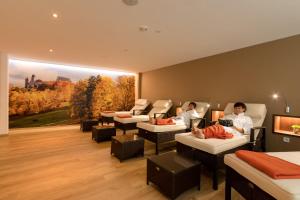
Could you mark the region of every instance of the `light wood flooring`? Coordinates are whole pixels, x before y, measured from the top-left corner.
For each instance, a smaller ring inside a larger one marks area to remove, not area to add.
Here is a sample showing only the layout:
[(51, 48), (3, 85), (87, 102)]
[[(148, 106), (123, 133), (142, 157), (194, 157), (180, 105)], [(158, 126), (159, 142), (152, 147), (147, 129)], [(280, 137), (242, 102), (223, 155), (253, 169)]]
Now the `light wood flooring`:
[[(154, 155), (154, 145), (149, 142), (145, 142), (145, 156), (128, 160), (120, 163), (118, 159), (110, 155), (110, 142), (97, 143), (91, 140), (91, 133), (80, 133), (79, 128), (72, 130), (55, 130), (30, 133), (14, 134), (0, 137), (0, 200), (72, 200), (131, 199), (153, 199), (157, 200), (166, 199), (157, 189), (154, 185), (146, 185), (146, 158), (150, 156)], [(201, 191), (197, 191), (196, 187), (184, 193), (177, 198), (180, 200), (186, 199), (199, 200), (219, 200), (224, 199), (224, 176), (217, 192), (211, 189), (211, 180), (208, 173), (204, 173), (201, 182)], [(235, 191), (233, 200), (242, 199)]]

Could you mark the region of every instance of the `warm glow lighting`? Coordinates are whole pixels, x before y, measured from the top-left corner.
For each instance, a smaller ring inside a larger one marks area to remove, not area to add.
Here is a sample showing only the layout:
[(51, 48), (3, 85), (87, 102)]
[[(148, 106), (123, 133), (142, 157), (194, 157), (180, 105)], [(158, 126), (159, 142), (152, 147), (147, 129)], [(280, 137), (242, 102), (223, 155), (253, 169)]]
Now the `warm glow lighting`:
[(274, 94), (272, 95), (273, 99), (278, 99), (279, 95), (278, 97), (278, 94)]
[(211, 105), (209, 104), (207, 104), (208, 109)]
[(105, 74), (122, 75), (137, 75), (134, 73), (118, 71), (107, 70), (101, 69), (96, 69), (96, 67), (92, 67), (84, 66), (81, 67), (68, 65), (56, 64), (45, 63), (39, 62), (27, 61), (15, 59), (9, 59), (9, 63), (13, 64), (17, 64), (27, 66), (29, 66), (34, 67), (32, 66), (41, 67), (50, 67), (58, 69), (65, 69), (73, 71), (83, 72), (83, 71), (91, 73), (100, 74)]
[(54, 50), (53, 49), (49, 49), (49, 51), (51, 54)]
[(53, 13), (52, 16), (54, 18), (58, 18), (58, 14), (57, 13)]

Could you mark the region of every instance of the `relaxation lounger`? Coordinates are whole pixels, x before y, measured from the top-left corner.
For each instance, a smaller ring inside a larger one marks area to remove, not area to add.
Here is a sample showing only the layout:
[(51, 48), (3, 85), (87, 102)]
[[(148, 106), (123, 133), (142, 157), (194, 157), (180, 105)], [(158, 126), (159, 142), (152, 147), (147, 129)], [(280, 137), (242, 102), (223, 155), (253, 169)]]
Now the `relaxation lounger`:
[[(218, 175), (217, 177), (218, 170), (224, 167), (224, 154), (232, 153), (240, 149), (256, 150), (265, 151), (265, 128), (261, 127), (264, 121), (266, 114), (267, 110), (265, 104), (250, 104), (246, 104), (247, 108), (245, 115), (251, 117), (254, 126), (251, 130), (251, 135), (236, 136), (231, 139), (218, 139), (214, 138), (206, 139), (200, 139), (193, 136), (192, 133), (184, 133), (175, 135), (175, 139), (177, 142), (177, 152), (186, 154), (192, 156), (197, 159), (201, 161), (208, 169), (212, 170), (213, 180), (213, 189), (218, 190)], [(228, 103), (223, 113), (226, 115), (233, 113), (233, 109), (234, 103)]]
[[(187, 127), (183, 121), (180, 121), (173, 125), (154, 125), (148, 122), (141, 122), (137, 123), (137, 127), (139, 131), (138, 135), (156, 144), (156, 154), (160, 153), (159, 152), (159, 145), (163, 143), (167, 143), (175, 140), (175, 134), (187, 132), (191, 130), (191, 127)], [(200, 119), (201, 121), (205, 115), (208, 109), (207, 104), (209, 103), (203, 102), (195, 102), (197, 105), (195, 111), (199, 114), (199, 118), (198, 118), (194, 120)], [(183, 110), (186, 110), (190, 102), (185, 102), (182, 107)], [(193, 122), (191, 122), (192, 126)]]
[(172, 101), (170, 100), (157, 100), (153, 105), (153, 107), (149, 113), (147, 114), (149, 115), (132, 115), (132, 117), (128, 118), (123, 118), (116, 116), (114, 117), (114, 121), (115, 127), (120, 129), (123, 130), (124, 135), (126, 132), (126, 130), (132, 130), (137, 128), (136, 125), (138, 122), (142, 122), (149, 121), (150, 119), (150, 117), (154, 117), (154, 115), (157, 117), (161, 117), (168, 113), (169, 112), (171, 107), (172, 107)]
[[(277, 199), (292, 200), (300, 200), (300, 179), (273, 179), (262, 172), (258, 170), (239, 158), (234, 154), (226, 155), (224, 161), (226, 165), (226, 175), (225, 196), (225, 200), (231, 200), (231, 187), (238, 191), (243, 197), (249, 200), (273, 200)], [(268, 154), (298, 165), (300, 165), (300, 151), (296, 152), (273, 152)]]
[(133, 115), (139, 114), (144, 114), (144, 113), (150, 104), (147, 99), (137, 99), (133, 108), (129, 111), (125, 111), (107, 112), (101, 112), (101, 116), (102, 126), (104, 122), (109, 123), (113, 123), (114, 121), (114, 117), (118, 115), (128, 115), (132, 114)]

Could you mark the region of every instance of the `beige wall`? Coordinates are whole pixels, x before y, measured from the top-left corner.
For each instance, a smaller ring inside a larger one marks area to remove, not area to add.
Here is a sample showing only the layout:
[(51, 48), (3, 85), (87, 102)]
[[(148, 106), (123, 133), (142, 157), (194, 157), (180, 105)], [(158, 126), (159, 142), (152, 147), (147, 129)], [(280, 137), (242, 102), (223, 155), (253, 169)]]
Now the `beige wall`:
[(157, 99), (171, 99), (176, 103), (187, 100), (195, 100), (210, 101), (215, 108), (217, 103), (221, 103), (222, 109), (227, 102), (242, 101), (256, 103), (266, 103), (268, 110), (268, 114), (265, 123), (267, 127), (267, 149), (270, 151), (277, 151), (300, 150), (300, 137), (290, 137), (290, 143), (284, 143), (282, 135), (272, 133), (272, 114), (284, 114), (284, 103), (281, 98), (277, 101), (272, 100), (271, 96), (274, 91), (285, 95), (291, 107), (290, 115), (300, 116), (300, 35), (230, 52), (188, 62), (148, 72), (142, 74), (141, 85), (141, 97), (153, 101)]
[(0, 135), (4, 134), (8, 134), (8, 59), (6, 54), (0, 52)]

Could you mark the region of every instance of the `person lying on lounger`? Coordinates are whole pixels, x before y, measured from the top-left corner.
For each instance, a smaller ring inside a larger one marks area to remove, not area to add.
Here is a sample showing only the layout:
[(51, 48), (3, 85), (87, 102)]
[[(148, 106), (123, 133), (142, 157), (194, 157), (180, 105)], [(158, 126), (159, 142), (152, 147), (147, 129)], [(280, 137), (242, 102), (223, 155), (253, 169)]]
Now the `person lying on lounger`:
[(251, 118), (247, 116), (243, 115), (247, 109), (245, 104), (241, 102), (238, 102), (234, 104), (234, 112), (231, 114), (225, 116), (224, 119), (227, 120), (232, 120), (233, 124), (234, 125), (229, 127), (221, 125), (218, 122), (214, 125), (203, 129), (199, 129), (195, 127), (193, 127), (192, 134), (196, 137), (202, 139), (212, 138), (227, 139), (231, 138), (234, 136), (240, 136), (244, 134), (250, 134), (250, 131), (253, 126), (253, 123)]
[(155, 119), (152, 120), (152, 124), (165, 125), (177, 124), (175, 123), (177, 122), (182, 122), (188, 127), (190, 127), (190, 120), (193, 119), (198, 118), (199, 116), (199, 115), (195, 109), (197, 105), (196, 104), (195, 102), (190, 102), (187, 109), (179, 114), (178, 116), (166, 119), (159, 119), (155, 120)]

